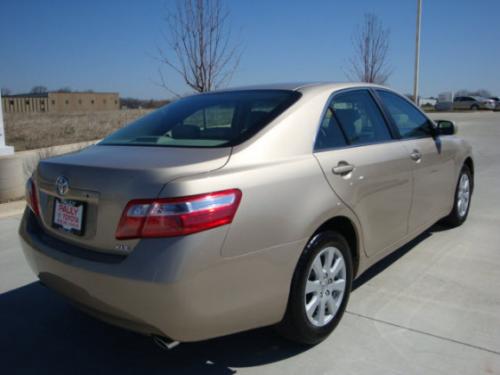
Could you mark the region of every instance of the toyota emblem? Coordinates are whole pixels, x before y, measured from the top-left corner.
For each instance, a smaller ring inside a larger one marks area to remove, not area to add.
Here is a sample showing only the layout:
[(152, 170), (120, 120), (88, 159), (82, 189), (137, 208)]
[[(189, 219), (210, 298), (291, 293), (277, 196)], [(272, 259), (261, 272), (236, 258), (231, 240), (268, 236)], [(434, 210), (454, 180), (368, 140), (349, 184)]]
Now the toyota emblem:
[(61, 196), (65, 195), (67, 193), (69, 189), (69, 183), (67, 178), (63, 176), (59, 176), (56, 180), (56, 184), (55, 182), (57, 193)]

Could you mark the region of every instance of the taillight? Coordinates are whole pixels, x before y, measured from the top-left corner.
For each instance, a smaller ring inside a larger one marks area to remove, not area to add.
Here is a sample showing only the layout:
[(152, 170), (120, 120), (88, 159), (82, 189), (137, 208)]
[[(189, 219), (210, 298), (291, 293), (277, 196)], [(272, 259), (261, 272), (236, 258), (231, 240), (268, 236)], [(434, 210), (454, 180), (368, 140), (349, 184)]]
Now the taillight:
[(40, 211), (36, 186), (32, 178), (29, 178), (26, 184), (26, 190), (25, 195), (26, 201), (28, 206), (36, 216), (40, 216)]
[(116, 239), (125, 239), (150, 237), (170, 237), (190, 234), (231, 223), (239, 205), (242, 193), (237, 189), (231, 189), (222, 191), (198, 195), (176, 198), (131, 200), (125, 208), (117, 228)]

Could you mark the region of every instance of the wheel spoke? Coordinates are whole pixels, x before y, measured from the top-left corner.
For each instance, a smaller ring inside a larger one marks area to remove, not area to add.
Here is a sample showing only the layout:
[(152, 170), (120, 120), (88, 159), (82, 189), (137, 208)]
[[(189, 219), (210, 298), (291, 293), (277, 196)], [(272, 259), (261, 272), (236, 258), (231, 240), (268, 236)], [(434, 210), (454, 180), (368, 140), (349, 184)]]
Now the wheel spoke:
[(314, 313), (319, 303), (319, 297), (315, 296), (306, 306), (306, 312), (308, 316), (311, 320), (314, 320)]
[(306, 295), (314, 292), (318, 293), (321, 291), (321, 287), (319, 279), (314, 281), (308, 280), (306, 284)]
[(463, 179), (462, 183), (462, 187), (465, 191), (466, 190), (469, 184), (469, 180), (467, 176), (467, 175), (464, 174), (462, 178)]
[(343, 266), (343, 259), (340, 257), (338, 257), (335, 261), (330, 273), (334, 277), (342, 270)]
[(323, 272), (323, 268), (322, 266), (320, 257), (317, 257), (314, 261), (312, 267), (318, 280), (321, 278)]
[(326, 308), (325, 300), (323, 299), (321, 299), (319, 304), (318, 317), (318, 323), (321, 325), (323, 325), (325, 321), (325, 306)]
[(328, 309), (331, 315), (334, 316), (336, 313), (340, 305), (340, 303), (338, 303), (332, 298), (327, 299), (327, 303)]
[(334, 281), (332, 285), (332, 290), (340, 292), (343, 292), (345, 289), (345, 284), (346, 284), (345, 280), (341, 279)]
[(332, 249), (329, 249), (326, 253), (326, 255), (324, 267), (325, 270), (330, 270), (332, 267), (334, 259), (334, 253)]

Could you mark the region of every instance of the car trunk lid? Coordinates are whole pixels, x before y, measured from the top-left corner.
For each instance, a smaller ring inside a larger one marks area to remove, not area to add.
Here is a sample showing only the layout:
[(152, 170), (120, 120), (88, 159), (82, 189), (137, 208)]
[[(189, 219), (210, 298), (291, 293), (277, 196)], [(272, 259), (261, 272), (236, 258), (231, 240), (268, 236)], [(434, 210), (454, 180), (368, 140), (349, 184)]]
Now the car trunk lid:
[[(40, 162), (35, 175), (35, 182), (38, 189), (41, 212), (41, 220), (46, 231), (58, 238), (78, 246), (101, 252), (125, 254), (133, 249), (138, 240), (119, 241), (115, 239), (115, 231), (124, 208), (129, 200), (141, 198), (156, 198), (164, 185), (173, 180), (185, 176), (209, 172), (224, 166), (230, 156), (231, 148), (182, 148), (160, 147), (114, 146), (97, 145), (78, 152), (48, 159)], [(83, 204), (82, 233), (73, 232), (54, 224), (54, 214), (56, 202)], [(62, 175), (67, 182), (69, 189), (62, 196), (56, 187), (56, 182)]]

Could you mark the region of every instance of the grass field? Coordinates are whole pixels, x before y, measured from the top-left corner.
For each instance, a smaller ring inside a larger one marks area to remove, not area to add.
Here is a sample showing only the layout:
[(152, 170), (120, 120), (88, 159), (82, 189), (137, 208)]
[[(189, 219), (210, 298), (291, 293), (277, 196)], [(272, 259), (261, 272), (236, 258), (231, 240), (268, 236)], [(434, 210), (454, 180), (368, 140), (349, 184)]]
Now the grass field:
[[(80, 142), (91, 141), (102, 138), (127, 124), (151, 111), (150, 109), (129, 109), (125, 110), (119, 110), (88, 113), (5, 113), (4, 117), (6, 138), (7, 144), (14, 146), (16, 151), (22, 151)], [(217, 116), (207, 111), (205, 119), (201, 117), (199, 112), (189, 118), (190, 124), (204, 124), (204, 125), (228, 123), (232, 113), (217, 113)], [(423, 108), (428, 112), (434, 112), (428, 108)]]
[(67, 113), (63, 114), (51, 113), (8, 113), (4, 114), (5, 131), (7, 144), (15, 147), (16, 151), (28, 150), (99, 139), (104, 137), (113, 131), (122, 127), (137, 118), (146, 114), (151, 110), (132, 109), (134, 110), (121, 110), (86, 113)]

